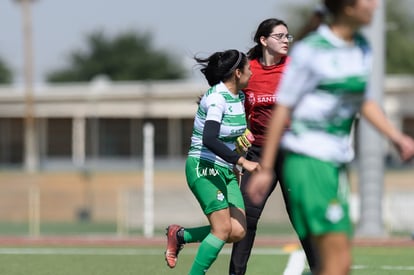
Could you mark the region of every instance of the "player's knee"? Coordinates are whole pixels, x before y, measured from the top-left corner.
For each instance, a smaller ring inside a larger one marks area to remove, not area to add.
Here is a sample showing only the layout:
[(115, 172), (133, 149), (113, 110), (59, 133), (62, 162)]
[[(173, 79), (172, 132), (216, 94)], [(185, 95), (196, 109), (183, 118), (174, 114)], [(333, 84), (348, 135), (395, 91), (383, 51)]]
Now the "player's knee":
[(241, 240), (245, 237), (246, 233), (246, 231), (243, 227), (239, 226), (237, 226), (232, 228), (231, 234), (229, 238), (229, 242), (237, 242)]
[(230, 223), (223, 223), (218, 226), (213, 227), (212, 229), (212, 233), (219, 238), (223, 240), (227, 240), (231, 237), (232, 227)]

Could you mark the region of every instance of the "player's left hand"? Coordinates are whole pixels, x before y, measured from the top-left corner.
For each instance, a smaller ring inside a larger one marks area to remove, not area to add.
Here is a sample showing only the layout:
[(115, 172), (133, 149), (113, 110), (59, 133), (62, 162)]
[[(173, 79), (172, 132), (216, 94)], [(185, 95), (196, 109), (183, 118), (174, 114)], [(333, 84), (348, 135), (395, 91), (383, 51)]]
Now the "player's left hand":
[(238, 137), (235, 144), (236, 146), (236, 152), (240, 155), (244, 155), (251, 146), (254, 141), (255, 140), (253, 135), (250, 131), (250, 130), (246, 128), (246, 129), (242, 135)]

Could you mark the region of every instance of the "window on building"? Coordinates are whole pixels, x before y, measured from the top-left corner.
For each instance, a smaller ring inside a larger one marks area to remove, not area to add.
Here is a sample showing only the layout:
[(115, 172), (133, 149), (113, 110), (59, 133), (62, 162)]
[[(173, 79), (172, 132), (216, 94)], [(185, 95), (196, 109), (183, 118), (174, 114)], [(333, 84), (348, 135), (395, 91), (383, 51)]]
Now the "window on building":
[(183, 119), (182, 124), (182, 153), (181, 151), (182, 156), (186, 156), (188, 153), (189, 148), (191, 143), (191, 137), (193, 128), (194, 120), (195, 119)]
[(414, 117), (404, 117), (403, 120), (402, 131), (408, 135), (409, 135), (414, 138)]
[(4, 165), (13, 164), (23, 164), (24, 138), (23, 120), (19, 118), (1, 118), (0, 121), (0, 164), (6, 164)]
[(64, 157), (71, 158), (72, 150), (72, 119), (66, 118), (54, 118), (47, 120), (47, 143), (46, 145), (47, 149), (46, 153), (48, 157)]
[(130, 119), (106, 118), (91, 118), (87, 119), (86, 128), (86, 155), (92, 157), (125, 157), (131, 155), (131, 142)]

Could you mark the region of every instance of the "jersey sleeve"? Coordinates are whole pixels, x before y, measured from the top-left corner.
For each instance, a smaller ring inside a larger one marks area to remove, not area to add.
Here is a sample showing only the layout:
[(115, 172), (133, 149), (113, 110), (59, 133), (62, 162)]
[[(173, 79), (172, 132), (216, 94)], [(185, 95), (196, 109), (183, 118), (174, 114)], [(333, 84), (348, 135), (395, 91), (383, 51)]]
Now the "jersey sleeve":
[(278, 98), (278, 103), (290, 107), (295, 106), (306, 93), (315, 89), (319, 80), (318, 77), (312, 68), (312, 64), (316, 62), (312, 57), (315, 50), (307, 45), (300, 42), (293, 47), (289, 64), (286, 66), (285, 73), (282, 78), (279, 86), (276, 91)]
[[(372, 81), (371, 72), (368, 77), (365, 91), (364, 98), (366, 100), (375, 100), (377, 96), (377, 91), (374, 90), (374, 86), (376, 85), (372, 85)], [(373, 68), (373, 60), (372, 51), (369, 47), (364, 54), (364, 58), (367, 60), (364, 62), (368, 62), (370, 64), (370, 68)]]
[(221, 94), (217, 93), (212, 93), (206, 97), (206, 108), (207, 110), (206, 121), (211, 120), (221, 123), (222, 118), (225, 110), (225, 100), (223, 96)]

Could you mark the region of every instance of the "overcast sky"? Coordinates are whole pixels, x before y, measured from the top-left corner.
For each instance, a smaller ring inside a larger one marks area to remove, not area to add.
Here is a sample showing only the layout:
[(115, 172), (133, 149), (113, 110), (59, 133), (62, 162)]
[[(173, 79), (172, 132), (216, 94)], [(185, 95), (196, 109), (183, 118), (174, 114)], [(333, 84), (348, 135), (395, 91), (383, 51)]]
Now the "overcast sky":
[[(36, 0), (32, 6), (35, 76), (36, 82), (40, 82), (44, 77), (46, 72), (59, 68), (67, 64), (67, 56), (73, 49), (85, 48), (85, 36), (95, 30), (102, 29), (109, 35), (113, 35), (120, 31), (131, 30), (142, 32), (151, 32), (154, 46), (167, 50), (181, 57), (186, 57), (189, 64), (192, 56), (197, 53), (204, 53), (209, 54), (215, 51), (234, 48), (244, 51), (253, 45), (252, 36), (258, 24), (264, 19), (270, 17), (276, 17), (287, 20), (283, 9), (286, 5), (306, 3), (306, 0), (261, 0), (257, 1), (245, 0), (209, 0), (205, 1), (189, 0), (152, 0), (148, 1), (136, 0)], [(22, 26), (21, 8), (14, 0), (0, 0), (0, 55), (14, 71), (17, 81), (21, 81), (23, 61)]]

